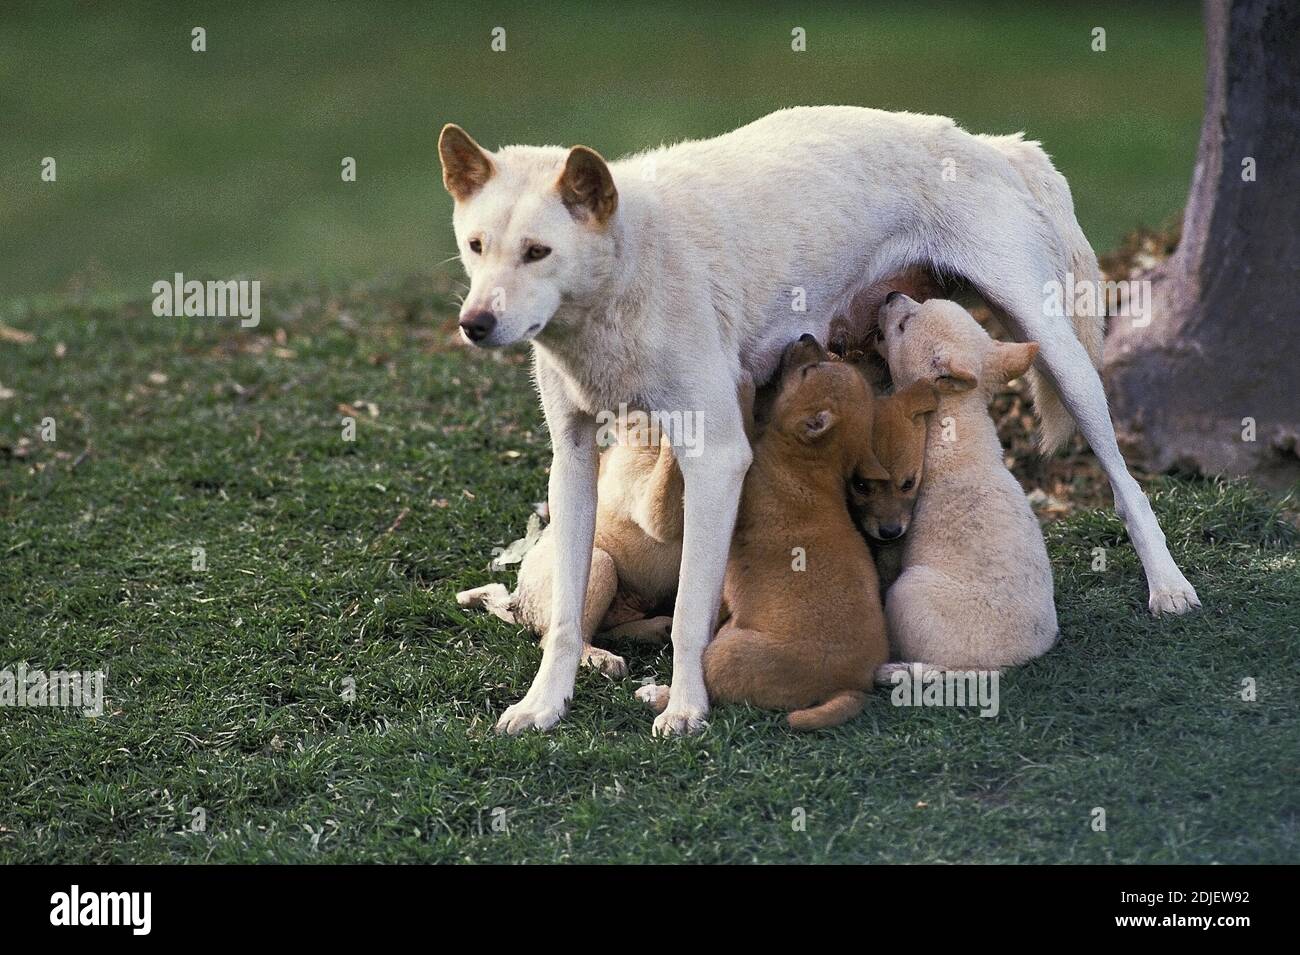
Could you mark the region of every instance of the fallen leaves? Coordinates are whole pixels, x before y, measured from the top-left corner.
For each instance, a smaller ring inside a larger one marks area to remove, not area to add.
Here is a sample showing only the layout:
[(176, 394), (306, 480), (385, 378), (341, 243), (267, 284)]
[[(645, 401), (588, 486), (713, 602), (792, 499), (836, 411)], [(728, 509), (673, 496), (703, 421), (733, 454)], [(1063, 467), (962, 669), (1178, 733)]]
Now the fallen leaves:
[(0, 323), (0, 341), (23, 345), (31, 344), (36, 340), (35, 335), (29, 332)]
[(365, 414), (372, 418), (377, 418), (380, 412), (378, 406), (372, 402), (360, 400), (355, 400), (351, 403), (341, 402), (336, 406), (336, 410), (343, 414), (353, 418), (360, 418)]
[(500, 571), (511, 565), (521, 562), (525, 555), (536, 545), (542, 534), (543, 526), (540, 516), (535, 513), (529, 516), (524, 538), (513, 541), (496, 556), (489, 565), (489, 569), (493, 571)]

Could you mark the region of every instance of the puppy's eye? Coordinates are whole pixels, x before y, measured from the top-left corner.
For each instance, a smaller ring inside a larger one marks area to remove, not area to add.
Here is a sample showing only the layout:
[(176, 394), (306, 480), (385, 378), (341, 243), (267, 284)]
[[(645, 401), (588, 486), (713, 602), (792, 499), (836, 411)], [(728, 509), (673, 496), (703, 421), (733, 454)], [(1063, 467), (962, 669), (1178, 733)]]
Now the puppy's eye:
[(482, 250), (482, 244), (481, 239), (477, 238), (469, 239), (468, 246), (470, 251), (476, 254), (481, 254)]
[(870, 481), (855, 474), (851, 481), (852, 488), (856, 492), (863, 495), (869, 494), (870, 488)]
[(528, 246), (525, 252), (524, 258), (526, 262), (532, 262), (539, 261), (547, 257), (551, 252), (551, 248), (540, 244), (533, 244)]
[(899, 485), (899, 489), (904, 492), (910, 491), (915, 485), (915, 479), (910, 477), (905, 480)]

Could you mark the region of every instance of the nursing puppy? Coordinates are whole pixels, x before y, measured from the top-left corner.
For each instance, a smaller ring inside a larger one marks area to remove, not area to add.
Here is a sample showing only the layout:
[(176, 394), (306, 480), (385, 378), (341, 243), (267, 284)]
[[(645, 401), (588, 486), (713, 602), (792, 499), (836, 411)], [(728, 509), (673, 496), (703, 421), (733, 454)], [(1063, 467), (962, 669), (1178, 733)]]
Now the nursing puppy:
[[(615, 678), (626, 674), (626, 661), (620, 656), (591, 644), (595, 636), (649, 640), (668, 639), (671, 617), (649, 615), (671, 600), (676, 589), (681, 555), (683, 514), (681, 474), (668, 441), (643, 424), (621, 422), (617, 431), (617, 443), (600, 455), (595, 539), (582, 621), (583, 648), (581, 662)], [(491, 584), (456, 594), (459, 606), (482, 608), (511, 623), (519, 623), (539, 634), (544, 649), (551, 629), (552, 589), (555, 571), (555, 537), (549, 525), (522, 560), (515, 591), (508, 594), (503, 584)]]
[(885, 351), (893, 378), (903, 389), (923, 382), (938, 389), (938, 406), (930, 416), (924, 455), (924, 479), (904, 547), (902, 574), (887, 593), (886, 609), (894, 658), (951, 669), (992, 669), (1021, 663), (1050, 649), (1057, 635), (1052, 576), (1041, 531), (1020, 485), (1003, 464), (1003, 451), (987, 407), (995, 387), (1026, 372), (1038, 351), (1037, 343), (996, 343), (962, 306), (941, 299), (919, 303), (902, 294), (889, 296), (881, 314)]
[(930, 382), (921, 379), (885, 398), (876, 398), (873, 426), (873, 447), (876, 457), (889, 476), (880, 480), (854, 479), (849, 488), (850, 509), (858, 526), (867, 537), (876, 566), (882, 591), (887, 591), (902, 571), (904, 536), (909, 527), (923, 478), (928, 415), (937, 408), (938, 393)]
[[(724, 585), (723, 601), (729, 616), (704, 654), (704, 676), (711, 702), (744, 702), (767, 708), (789, 710), (789, 726), (803, 731), (840, 724), (860, 712), (876, 670), (888, 656), (884, 617), (870, 552), (848, 513), (844, 490), (848, 482), (886, 479), (872, 449), (872, 395), (862, 375), (850, 365), (832, 360), (809, 334), (787, 350), (771, 418), (754, 447), (754, 461), (746, 477)], [(668, 687), (650, 685), (636, 695), (659, 711), (672, 702)]]
[[(676, 415), (669, 439), (681, 449), (688, 419), (704, 437), (699, 455), (677, 455), (684, 482), (683, 554), (674, 615), (673, 699), (655, 721), (656, 734), (686, 733), (703, 727), (709, 705), (700, 661), (714, 625), (741, 486), (751, 457), (735, 392), (744, 372), (760, 385), (770, 378), (784, 345), (804, 332), (825, 340), (829, 322), (862, 290), (912, 265), (969, 281), (1017, 337), (1042, 344), (1032, 381), (1046, 449), (1061, 445), (1077, 419), (1114, 488), (1116, 502), (1147, 572), (1151, 610), (1181, 612), (1197, 604), (1196, 595), (1171, 558), (1154, 514), (1119, 453), (1098, 373), (1104, 326), (1102, 310), (1065, 299), (1066, 289), (1096, 290), (1100, 277), (1096, 259), (1076, 221), (1068, 186), (1038, 146), (1015, 136), (974, 136), (948, 118), (847, 107), (785, 109), (718, 138), (672, 145), (610, 164), (590, 148), (512, 146), (489, 154), (456, 125), (444, 127), (439, 142), (444, 184), (455, 200), (452, 225), (470, 284), (459, 318), (463, 336), (479, 348), (533, 342), (535, 373), (553, 445), (550, 491), (556, 554), (551, 630), (536, 679), (522, 699), (504, 712), (496, 727), (506, 734), (553, 727), (565, 712), (583, 652), (582, 623), (597, 509), (596, 417), (621, 406)], [(959, 174), (955, 186), (938, 173), (947, 164)], [(1055, 307), (1044, 306), (1051, 289), (1061, 290)]]

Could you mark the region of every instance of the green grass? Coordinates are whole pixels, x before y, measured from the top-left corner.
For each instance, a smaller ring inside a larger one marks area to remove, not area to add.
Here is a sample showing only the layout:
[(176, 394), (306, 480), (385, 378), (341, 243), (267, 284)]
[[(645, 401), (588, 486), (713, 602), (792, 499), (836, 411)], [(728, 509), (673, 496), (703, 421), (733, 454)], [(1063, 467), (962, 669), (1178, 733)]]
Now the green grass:
[[(0, 347), (0, 467), (0, 666), (108, 670), (108, 709), (98, 720), (59, 710), (0, 709), (0, 861), (744, 861), (1294, 862), (1297, 857), (1297, 755), (1300, 751), (1300, 579), (1294, 531), (1266, 496), (1242, 484), (1165, 482), (1153, 498), (1174, 552), (1204, 598), (1205, 612), (1176, 620), (1149, 620), (1140, 570), (1113, 512), (1086, 512), (1048, 529), (1063, 639), (1047, 657), (1004, 676), (999, 717), (985, 720), (969, 710), (900, 710), (876, 693), (862, 717), (837, 730), (802, 737), (786, 731), (778, 714), (723, 707), (698, 739), (652, 741), (649, 714), (631, 698), (639, 679), (669, 677), (669, 652), (633, 648), (630, 679), (616, 683), (584, 671), (570, 718), (553, 734), (497, 739), (492, 720), (524, 691), (540, 656), (532, 640), (500, 622), (456, 609), (454, 591), (486, 580), (491, 549), (517, 536), (544, 489), (548, 447), (522, 352), (495, 357), (451, 348), (446, 286), (414, 281), (340, 287), (291, 285), (264, 290), (262, 326), (242, 331), (234, 321), (154, 319), (145, 299), (121, 308), (66, 304), (9, 317), (36, 341)], [(373, 402), (351, 443), (341, 440), (339, 403)], [(183, 834), (196, 807), (206, 811), (206, 832)], [(1257, 680), (1258, 702), (1239, 699), (1244, 677)], [(1092, 832), (1090, 811), (1106, 808), (1108, 831)], [(1094, 547), (1107, 548), (1107, 571), (1090, 570)], [(194, 546), (206, 548), (207, 572), (190, 569)], [(58, 424), (54, 444), (38, 436), (45, 416)], [(806, 810), (807, 832), (792, 831), (792, 812)], [(506, 810), (507, 832), (491, 829), (496, 808)]]
[[(586, 143), (612, 156), (666, 141), (719, 134), (782, 106), (845, 103), (946, 114), (978, 132), (1026, 131), (1043, 142), (1073, 186), (1081, 222), (1097, 248), (1112, 247), (1134, 224), (1159, 224), (1181, 209), (1190, 181), (1203, 105), (1202, 26), (1198, 4), (914, 4), (591, 3), (394, 3), (217, 2), (97, 4), (52, 0), (47, 3), (6, 3), (0, 11), (0, 264), (0, 301), (57, 289), (142, 295), (160, 277), (357, 277), (387, 270), (411, 275), (452, 252), (448, 201), (441, 189), (435, 154), (436, 132), (445, 121), (461, 122), (488, 147), (511, 142)], [(494, 26), (507, 29), (507, 52), (493, 54), (488, 43)], [(347, 155), (358, 160), (358, 181), (341, 182), (340, 161)], [(47, 155), (58, 162), (58, 182), (40, 181), (40, 162)], [(207, 29), (207, 53), (190, 51), (190, 29)], [(807, 52), (791, 52), (791, 28), (807, 30)], [(1107, 51), (1091, 50), (1093, 28), (1106, 29)]]

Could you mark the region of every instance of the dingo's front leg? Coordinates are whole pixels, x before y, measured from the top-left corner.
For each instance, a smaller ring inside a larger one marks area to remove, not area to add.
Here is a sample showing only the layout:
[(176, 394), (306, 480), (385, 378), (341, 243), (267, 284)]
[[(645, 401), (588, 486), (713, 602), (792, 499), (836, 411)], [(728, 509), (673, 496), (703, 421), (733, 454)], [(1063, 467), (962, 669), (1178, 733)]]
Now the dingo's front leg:
[(690, 429), (673, 428), (672, 443), (683, 475), (685, 512), (682, 557), (672, 630), (673, 672), (668, 704), (654, 721), (654, 735), (688, 734), (703, 728), (709, 705), (703, 674), (702, 654), (713, 634), (742, 484), (752, 456), (734, 389), (716, 387), (696, 396), (692, 406), (708, 410), (689, 412), (700, 417), (693, 441), (684, 441)]
[(505, 710), (496, 725), (497, 732), (514, 735), (529, 729), (548, 730), (561, 719), (572, 696), (578, 667), (583, 655), (582, 619), (592, 556), (596, 513), (598, 457), (594, 418), (574, 408), (560, 389), (547, 390), (543, 378), (543, 402), (552, 439), (553, 455), (548, 491), (555, 545), (551, 620), (538, 673), (523, 699)]

